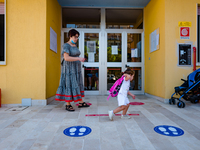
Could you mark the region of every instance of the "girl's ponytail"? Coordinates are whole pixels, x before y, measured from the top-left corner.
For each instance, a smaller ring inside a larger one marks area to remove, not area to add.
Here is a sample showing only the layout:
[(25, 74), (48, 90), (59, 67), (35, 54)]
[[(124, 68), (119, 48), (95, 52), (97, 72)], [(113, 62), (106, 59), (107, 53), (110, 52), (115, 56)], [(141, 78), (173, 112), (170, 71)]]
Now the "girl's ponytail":
[(129, 68), (126, 68), (128, 69), (124, 71), (122, 75), (125, 74), (134, 75), (136, 73), (134, 71)]

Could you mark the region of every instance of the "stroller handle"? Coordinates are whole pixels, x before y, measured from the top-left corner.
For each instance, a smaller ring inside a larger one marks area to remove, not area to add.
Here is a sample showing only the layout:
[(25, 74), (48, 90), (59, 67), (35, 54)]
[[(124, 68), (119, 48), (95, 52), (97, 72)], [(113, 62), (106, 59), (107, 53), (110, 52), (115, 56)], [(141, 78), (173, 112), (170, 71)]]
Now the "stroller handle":
[(195, 83), (195, 81), (191, 80), (189, 81)]
[(181, 80), (185, 82), (188, 80), (182, 79)]

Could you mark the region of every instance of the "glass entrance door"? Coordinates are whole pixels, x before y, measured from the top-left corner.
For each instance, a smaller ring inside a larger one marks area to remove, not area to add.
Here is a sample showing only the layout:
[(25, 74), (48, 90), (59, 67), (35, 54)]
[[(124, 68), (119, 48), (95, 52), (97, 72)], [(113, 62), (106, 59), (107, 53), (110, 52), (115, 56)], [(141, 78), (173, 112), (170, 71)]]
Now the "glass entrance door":
[(144, 93), (144, 83), (143, 85), (144, 70), (143, 65), (144, 67), (143, 52), (143, 33), (126, 33), (125, 39), (126, 43), (126, 47), (125, 64), (126, 62), (125, 67), (128, 67), (135, 71), (134, 79), (130, 84), (130, 88), (129, 90), (133, 91), (136, 93)]
[(135, 94), (143, 94), (144, 92), (143, 75), (144, 71), (143, 65), (144, 67), (143, 58), (143, 40), (142, 42), (143, 37), (143, 33), (135, 33), (134, 30), (132, 32), (123, 31), (123, 29), (121, 33), (115, 33), (118, 31), (112, 30), (114, 31), (109, 30), (107, 34), (106, 40), (107, 50), (107, 64), (105, 69), (107, 70), (107, 84), (106, 90), (107, 88), (107, 93), (108, 95), (108, 91), (111, 87), (115, 81), (121, 77), (121, 72), (125, 71), (128, 67), (135, 71), (134, 81), (131, 81), (130, 87), (130, 91)]
[(109, 90), (112, 86), (116, 80), (120, 78), (120, 74), (122, 71), (122, 60), (123, 56), (122, 49), (122, 33), (107, 33), (107, 69), (107, 85), (106, 89)]
[[(91, 30), (77, 29), (77, 32), (78, 30), (80, 34), (78, 42), (76, 44), (81, 53), (80, 57), (84, 57), (86, 59), (84, 63), (82, 63), (82, 69), (83, 81), (85, 93), (87, 95), (99, 95), (99, 67), (100, 69), (99, 60), (99, 53), (100, 39), (99, 34), (100, 30)], [(69, 41), (68, 33), (70, 29), (63, 29), (62, 33), (61, 33), (63, 38), (62, 39), (61, 45)]]
[(83, 32), (82, 41), (83, 46), (82, 48), (82, 52), (84, 56), (85, 60), (86, 59), (83, 65), (83, 71), (84, 89), (87, 95), (88, 94), (99, 94), (99, 33), (93, 33), (95, 32), (90, 33), (86, 32)]
[[(85, 62), (82, 65), (82, 71), (85, 90), (85, 95), (104, 95), (108, 94), (108, 91), (116, 80), (120, 78), (120, 74), (128, 67), (129, 67), (135, 71), (135, 75), (134, 79), (131, 83), (130, 87), (130, 91), (135, 94), (144, 94), (144, 82), (143, 84), (144, 72), (143, 39), (143, 31), (134, 30), (130, 31), (122, 30), (114, 30), (106, 29), (104, 32), (99, 29), (90, 29), (92, 30), (77, 29), (80, 33), (79, 41), (77, 42), (77, 46), (81, 52), (80, 57), (86, 58)], [(67, 29), (62, 32), (63, 39), (61, 44), (63, 45), (65, 43), (69, 40), (68, 31), (71, 29)]]

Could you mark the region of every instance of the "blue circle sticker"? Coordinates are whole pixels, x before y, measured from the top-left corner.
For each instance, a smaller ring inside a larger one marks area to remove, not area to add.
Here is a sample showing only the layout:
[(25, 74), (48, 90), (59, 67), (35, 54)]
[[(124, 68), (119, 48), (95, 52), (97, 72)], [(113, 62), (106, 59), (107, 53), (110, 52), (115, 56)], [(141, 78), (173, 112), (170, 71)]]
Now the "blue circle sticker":
[(163, 125), (159, 125), (161, 126), (156, 126), (154, 129), (154, 131), (160, 134), (168, 136), (180, 136), (184, 134), (184, 131), (181, 129), (173, 126)]
[(91, 128), (90, 128), (86, 126), (71, 126), (73, 127), (66, 128), (63, 132), (65, 135), (73, 137), (79, 137), (84, 136), (90, 134), (91, 130), (92, 132)]

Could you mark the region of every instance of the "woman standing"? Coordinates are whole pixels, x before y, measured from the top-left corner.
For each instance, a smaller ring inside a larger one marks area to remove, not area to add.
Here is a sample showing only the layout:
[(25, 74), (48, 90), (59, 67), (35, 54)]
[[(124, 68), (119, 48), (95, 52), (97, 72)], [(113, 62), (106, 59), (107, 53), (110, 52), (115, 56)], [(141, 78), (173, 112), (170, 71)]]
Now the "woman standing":
[(79, 57), (80, 53), (79, 49), (76, 46), (76, 42), (78, 41), (79, 35), (80, 35), (78, 31), (74, 29), (73, 29), (69, 31), (68, 35), (70, 38), (68, 42), (63, 45), (63, 50), (61, 54), (62, 56), (62, 70), (61, 74), (60, 83), (56, 93), (56, 97), (55, 100), (60, 101), (64, 101), (67, 103), (66, 108), (66, 110), (70, 111), (74, 111), (74, 109), (71, 105), (70, 103), (73, 102), (79, 102), (79, 108), (82, 107), (89, 107), (89, 105), (87, 103), (83, 102), (82, 97), (84, 97), (84, 89), (82, 76), (81, 69), (81, 62), (85, 62), (85, 58)]

